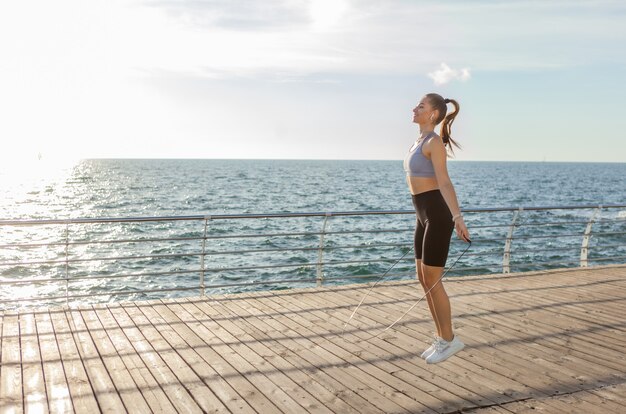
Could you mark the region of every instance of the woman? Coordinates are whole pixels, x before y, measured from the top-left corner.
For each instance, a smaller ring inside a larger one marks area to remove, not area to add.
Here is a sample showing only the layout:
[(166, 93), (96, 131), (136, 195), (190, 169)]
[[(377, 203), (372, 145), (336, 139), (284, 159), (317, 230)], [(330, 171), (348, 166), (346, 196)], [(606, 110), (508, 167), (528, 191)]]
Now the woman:
[[(437, 363), (443, 361), (463, 349), (464, 345), (452, 331), (450, 303), (441, 278), (447, 258), (452, 230), (456, 229), (457, 236), (462, 240), (469, 242), (470, 236), (461, 214), (455, 191), (447, 171), (447, 148), (453, 144), (459, 148), (458, 144), (450, 137), (450, 128), (459, 110), (459, 105), (455, 100), (445, 99), (437, 94), (432, 93), (425, 95), (414, 109), (413, 122), (420, 125), (420, 136), (410, 149), (404, 162), (408, 185), (416, 211), (417, 219), (414, 238), (415, 260), (418, 278), (427, 295), (428, 305), (437, 329), (437, 335), (434, 342), (421, 356), (428, 363)], [(440, 137), (434, 132), (434, 128), (443, 121)], [(454, 112), (446, 115), (448, 102), (454, 106)]]

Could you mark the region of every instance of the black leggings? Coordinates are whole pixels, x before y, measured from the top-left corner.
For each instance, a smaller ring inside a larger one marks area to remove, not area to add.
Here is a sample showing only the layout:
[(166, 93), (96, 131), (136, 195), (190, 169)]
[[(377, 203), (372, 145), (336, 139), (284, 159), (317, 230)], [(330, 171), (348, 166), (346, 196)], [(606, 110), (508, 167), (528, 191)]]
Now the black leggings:
[(454, 229), (454, 224), (451, 213), (439, 189), (435, 189), (412, 196), (412, 201), (416, 211), (416, 226), (414, 236), (414, 250), (416, 259), (421, 259), (423, 264), (431, 266), (444, 267), (446, 263), (448, 254), (451, 236)]

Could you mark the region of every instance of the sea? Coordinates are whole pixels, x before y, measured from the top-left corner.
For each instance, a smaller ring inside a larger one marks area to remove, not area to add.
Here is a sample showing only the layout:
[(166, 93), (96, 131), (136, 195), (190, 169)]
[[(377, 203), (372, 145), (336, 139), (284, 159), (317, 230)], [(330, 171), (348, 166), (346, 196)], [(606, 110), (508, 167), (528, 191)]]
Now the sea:
[[(387, 273), (386, 278), (414, 277), (414, 264), (410, 251), (415, 217), (400, 161), (306, 160), (103, 159), (89, 159), (63, 164), (41, 161), (0, 169), (0, 267), (0, 303), (24, 306), (17, 298), (50, 298), (37, 303), (56, 303), (61, 296), (89, 297), (92, 301), (134, 300), (198, 294), (202, 282), (205, 294), (315, 286), (321, 276), (327, 285), (372, 281)], [(593, 216), (592, 236), (589, 243), (590, 265), (626, 263), (626, 163), (495, 162), (449, 160), (448, 169), (474, 243), (461, 258), (467, 244), (453, 238), (448, 259), (449, 277), (502, 272), (505, 241), (515, 218), (510, 264), (511, 272), (579, 266), (583, 234)], [(210, 219), (186, 221), (15, 226), (14, 220), (183, 216), (211, 216), (247, 214), (374, 211), (400, 211), (406, 214), (280, 218)], [(619, 208), (548, 210), (530, 210), (534, 207), (623, 205)], [(475, 209), (510, 208), (520, 210), (471, 212)]]

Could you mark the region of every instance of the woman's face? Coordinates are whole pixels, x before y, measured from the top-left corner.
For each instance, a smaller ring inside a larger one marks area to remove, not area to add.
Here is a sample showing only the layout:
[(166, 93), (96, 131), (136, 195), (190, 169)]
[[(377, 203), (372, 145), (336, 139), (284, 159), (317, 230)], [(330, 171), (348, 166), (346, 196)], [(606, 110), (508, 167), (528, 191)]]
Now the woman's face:
[(434, 123), (434, 119), (436, 118), (436, 114), (431, 106), (429, 101), (427, 97), (423, 97), (418, 104), (413, 110), (414, 115), (413, 122), (420, 124)]

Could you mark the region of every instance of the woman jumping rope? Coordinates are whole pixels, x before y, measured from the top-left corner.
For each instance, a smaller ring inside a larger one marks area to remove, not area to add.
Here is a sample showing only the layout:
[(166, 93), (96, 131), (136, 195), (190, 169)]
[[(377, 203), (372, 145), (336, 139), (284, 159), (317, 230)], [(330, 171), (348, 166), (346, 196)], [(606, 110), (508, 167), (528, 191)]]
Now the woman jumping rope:
[[(414, 247), (417, 276), (426, 294), (429, 308), (437, 329), (437, 334), (432, 345), (421, 354), (427, 363), (438, 363), (447, 359), (464, 348), (464, 343), (452, 332), (450, 301), (442, 283), (441, 278), (448, 255), (450, 240), (454, 228), (459, 239), (470, 242), (470, 236), (461, 214), (455, 191), (447, 171), (447, 150), (453, 144), (459, 148), (458, 144), (450, 137), (451, 126), (459, 110), (459, 103), (452, 99), (445, 99), (438, 94), (430, 93), (423, 97), (413, 111), (413, 122), (419, 124), (420, 136), (410, 149), (404, 161), (406, 179), (416, 212), (416, 225), (414, 237)], [(454, 112), (447, 114), (447, 103), (454, 105)], [(439, 136), (433, 130), (443, 121)]]

